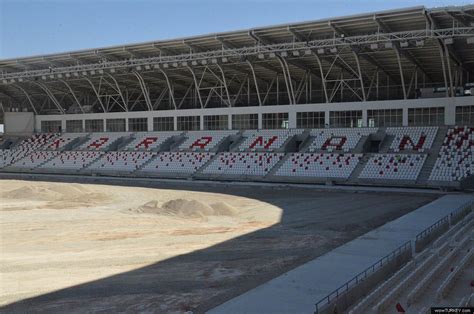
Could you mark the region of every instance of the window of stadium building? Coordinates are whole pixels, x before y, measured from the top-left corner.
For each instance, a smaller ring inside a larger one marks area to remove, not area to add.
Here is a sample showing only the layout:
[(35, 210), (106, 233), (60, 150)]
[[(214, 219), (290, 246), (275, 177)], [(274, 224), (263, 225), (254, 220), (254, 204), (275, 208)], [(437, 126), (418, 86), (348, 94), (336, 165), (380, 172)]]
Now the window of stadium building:
[(429, 126), (444, 125), (444, 107), (431, 107), (429, 108), (409, 108), (408, 113), (408, 126)]
[(362, 127), (363, 125), (362, 115), (362, 111), (356, 110), (358, 111), (330, 111), (330, 126), (334, 128), (340, 127), (349, 128), (358, 127)]
[(470, 125), (474, 124), (474, 106), (460, 106), (456, 107), (456, 115), (455, 120), (457, 125)]
[(228, 116), (226, 115), (214, 115), (210, 116), (204, 116), (204, 129), (207, 130), (227, 130), (228, 128)]
[(41, 121), (41, 131), (45, 133), (57, 133), (61, 132), (61, 121)]
[(83, 121), (81, 120), (66, 120), (66, 132), (73, 133), (79, 133), (84, 131), (83, 128)]
[(107, 132), (125, 132), (126, 130), (126, 120), (124, 119), (107, 119), (106, 122), (106, 128)]
[(298, 112), (297, 115), (297, 128), (323, 128), (325, 125), (325, 113), (323, 112)]
[(288, 113), (266, 113), (262, 115), (262, 127), (265, 129), (287, 129), (288, 127)]
[(174, 118), (172, 117), (155, 117), (153, 120), (153, 130), (156, 131), (173, 131), (174, 129)]
[(198, 130), (200, 129), (200, 117), (198, 116), (180, 116), (182, 117), (177, 117), (177, 127), (179, 131)]
[(368, 127), (391, 127), (402, 126), (403, 122), (403, 109), (382, 109), (380, 110), (368, 110), (367, 114), (368, 124), (367, 122)]
[(258, 129), (258, 114), (234, 114), (236, 115), (232, 115), (232, 129), (240, 130), (245, 129)]
[(104, 130), (104, 124), (102, 119), (95, 119), (91, 120), (85, 120), (85, 131), (88, 132), (103, 132)]
[(148, 131), (148, 129), (147, 118), (129, 118), (128, 123), (129, 121), (129, 131), (134, 132), (141, 132)]

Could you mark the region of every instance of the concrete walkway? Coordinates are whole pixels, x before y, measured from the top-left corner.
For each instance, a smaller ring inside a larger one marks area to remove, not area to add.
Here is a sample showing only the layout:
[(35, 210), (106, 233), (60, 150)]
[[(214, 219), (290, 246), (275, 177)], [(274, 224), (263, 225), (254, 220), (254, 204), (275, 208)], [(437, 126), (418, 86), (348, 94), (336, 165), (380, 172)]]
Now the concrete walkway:
[(288, 272), (225, 303), (213, 309), (208, 313), (313, 313), (315, 309), (315, 303), (336, 289), (362, 271), (407, 241), (415, 238), (417, 234), (462, 205), (474, 200), (474, 195), (446, 195), (410, 213), (405, 215), (339, 247), (328, 253)]

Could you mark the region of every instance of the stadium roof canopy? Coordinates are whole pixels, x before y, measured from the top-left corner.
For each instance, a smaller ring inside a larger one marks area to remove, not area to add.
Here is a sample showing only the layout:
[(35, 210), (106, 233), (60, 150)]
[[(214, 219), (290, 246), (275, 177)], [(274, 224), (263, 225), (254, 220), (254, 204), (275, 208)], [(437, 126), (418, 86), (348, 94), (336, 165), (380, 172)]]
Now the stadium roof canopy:
[(416, 87), (444, 87), (447, 95), (454, 95), (454, 88), (472, 80), (474, 67), (474, 5), (427, 9), (423, 6), (305, 22), (199, 36), (13, 59), (0, 60), (0, 101), (4, 110), (28, 110), (41, 114), (64, 113), (130, 111), (279, 104), (288, 104), (414, 98)]

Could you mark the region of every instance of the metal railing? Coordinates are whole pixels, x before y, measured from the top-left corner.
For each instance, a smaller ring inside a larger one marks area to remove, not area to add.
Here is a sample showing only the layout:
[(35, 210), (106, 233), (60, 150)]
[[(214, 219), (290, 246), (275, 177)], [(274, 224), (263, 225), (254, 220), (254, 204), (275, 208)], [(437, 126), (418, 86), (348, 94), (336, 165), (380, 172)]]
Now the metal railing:
[(438, 228), (442, 225), (447, 222), (449, 225), (449, 216), (451, 215), (447, 215), (445, 216), (416, 235), (415, 240), (415, 242), (417, 242), (421, 240), (427, 236), (434, 230)]
[[(473, 206), (474, 202), (471, 201), (471, 202), (462, 205), (457, 208), (457, 209), (450, 213), (450, 219), (452, 219), (459, 214), (464, 211), (471, 211)], [(451, 222), (452, 224), (452, 221)]]
[(342, 295), (347, 292), (352, 288), (356, 286), (363, 281), (369, 276), (377, 271), (387, 264), (395, 258), (399, 256), (403, 253), (407, 251), (411, 252), (412, 248), (411, 241), (407, 241), (387, 255), (383, 257), (348, 281), (319, 301), (315, 305), (316, 309), (315, 313), (318, 314), (320, 309), (321, 308), (328, 305), (333, 301), (338, 299)]

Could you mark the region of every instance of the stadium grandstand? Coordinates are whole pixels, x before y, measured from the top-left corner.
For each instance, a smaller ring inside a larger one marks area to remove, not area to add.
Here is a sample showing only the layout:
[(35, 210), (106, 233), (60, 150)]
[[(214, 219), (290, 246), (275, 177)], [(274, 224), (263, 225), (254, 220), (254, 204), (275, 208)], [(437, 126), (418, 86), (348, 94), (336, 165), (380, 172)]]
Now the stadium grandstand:
[[(270, 183), (323, 188), (334, 185), (352, 188), (422, 189), (431, 194), (474, 189), (474, 5), (437, 8), (415, 7), (199, 36), (4, 60), (0, 60), (0, 123), (4, 123), (5, 131), (0, 143), (0, 175), (5, 178), (29, 176), (102, 178), (170, 182), (194, 181), (265, 185)], [(450, 289), (466, 275), (472, 276), (472, 199), (465, 198), (454, 207), (453, 197), (448, 203), (440, 202), (424, 210), (436, 214), (420, 215), (429, 226), (425, 231), (421, 224), (409, 232), (395, 223), (386, 233), (398, 233), (389, 246), (397, 242), (397, 249), (360, 274), (319, 301), (313, 293), (309, 301), (315, 313), (351, 313), (386, 312), (403, 299), (422, 313), (427, 313), (432, 298), (450, 305)], [(216, 308), (214, 313), (234, 313), (253, 304), (246, 293), (240, 303), (238, 297)], [(435, 271), (448, 270), (453, 263), (460, 265), (442, 278)], [(472, 305), (474, 297), (470, 295), (455, 304)], [(28, 303), (20, 303), (13, 311), (28, 309)], [(447, 204), (451, 211), (435, 211)], [(290, 308), (287, 313), (297, 313), (300, 308)], [(387, 214), (385, 222), (396, 217)], [(292, 285), (281, 281), (276, 286)]]
[[(2, 171), (46, 171), (62, 169), (78, 173), (103, 173), (124, 175), (231, 179), (352, 184), (404, 185), (460, 188), (472, 180), (474, 158), (472, 154), (474, 113), (473, 91), (474, 37), (472, 26), (473, 6), (432, 9), (418, 7), (309, 22), (193, 37), (0, 61), (0, 97), (8, 136), (2, 146)], [(16, 137), (34, 133), (41, 134), (23, 141)], [(74, 158), (83, 162), (70, 163)]]

